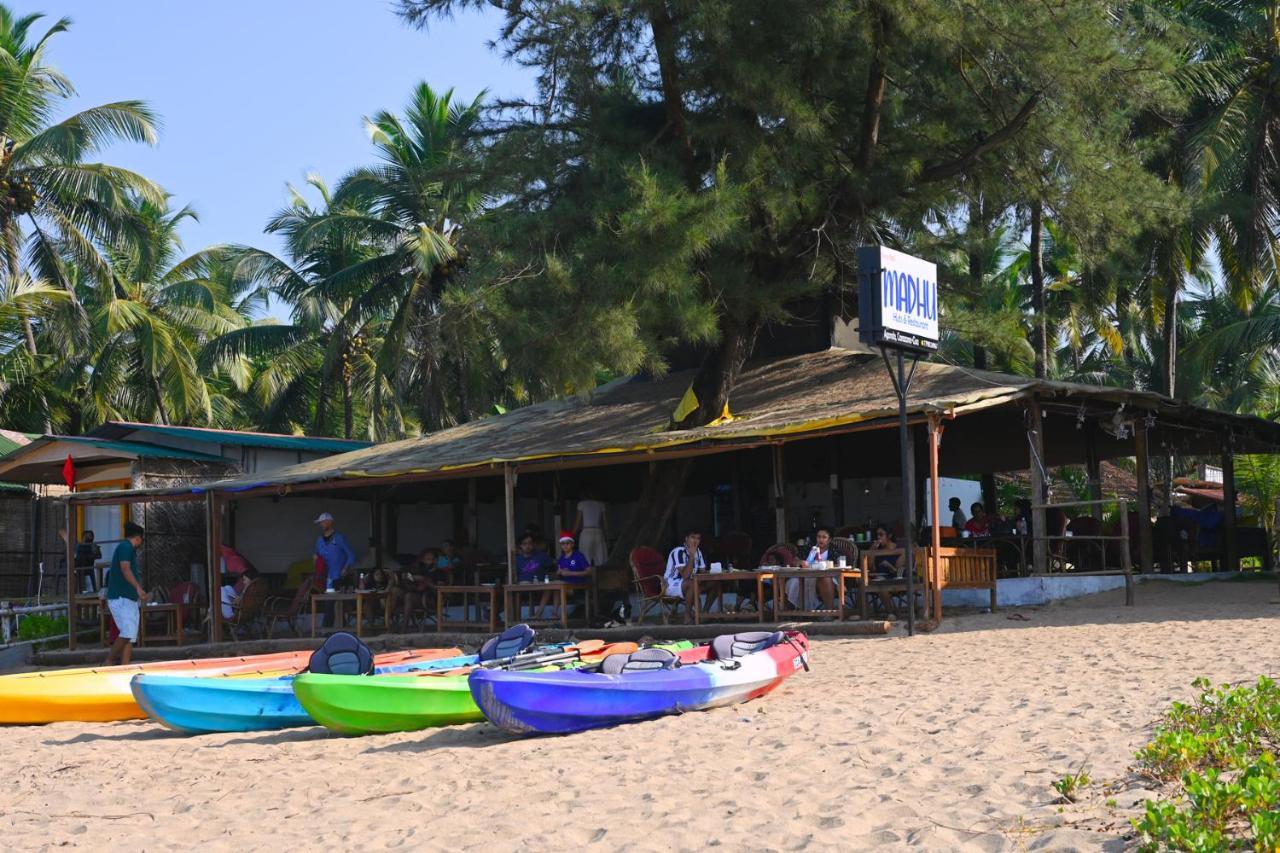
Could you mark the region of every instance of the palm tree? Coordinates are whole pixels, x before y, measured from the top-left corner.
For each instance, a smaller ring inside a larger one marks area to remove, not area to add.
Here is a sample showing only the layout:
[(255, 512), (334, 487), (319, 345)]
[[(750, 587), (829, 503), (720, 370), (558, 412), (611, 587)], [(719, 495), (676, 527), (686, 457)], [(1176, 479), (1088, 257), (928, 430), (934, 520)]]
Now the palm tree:
[(365, 316), (352, 309), (370, 285), (348, 272), (384, 251), (370, 233), (371, 211), (350, 206), (337, 207), (327, 184), (314, 174), (306, 182), (319, 194), (322, 204), (316, 208), (293, 187), (291, 203), (268, 222), (267, 231), (284, 235), (289, 261), (258, 249), (239, 247), (230, 252), (236, 282), (254, 282), (293, 307), (292, 323), (248, 323), (210, 342), (204, 354), (204, 363), (226, 371), (235, 363), (246, 367), (253, 375), (246, 387), (254, 416), (262, 427), (279, 430), (306, 423), (314, 433), (330, 432), (329, 419), (340, 396), (343, 437), (354, 438), (358, 416), (368, 421), (364, 431), (377, 438), (398, 437), (405, 429), (399, 406), (391, 387), (385, 387), (380, 408), (371, 403), (376, 370), (371, 353), (380, 345), (384, 318), (374, 314)]
[(181, 243), (176, 231), (181, 222), (196, 215), (188, 206), (176, 211), (141, 198), (130, 201), (130, 216), (142, 226), (142, 239), (110, 248), (103, 254), (107, 264), (104, 277), (85, 276), (79, 296), (87, 316), (92, 345), (87, 352), (86, 379), (88, 418), (94, 421), (125, 417), (162, 423), (209, 423), (212, 413), (206, 378), (196, 360), (201, 347), (211, 338), (231, 331), (237, 323), (223, 311), (230, 298), (216, 279), (205, 274), (215, 262), (217, 250), (206, 250), (179, 260)]
[[(159, 204), (163, 194), (153, 183), (132, 172), (117, 167), (84, 161), (101, 147), (122, 139), (154, 144), (156, 137), (155, 117), (140, 101), (126, 100), (89, 108), (53, 124), (49, 121), (58, 104), (75, 94), (70, 81), (43, 61), (50, 38), (67, 30), (71, 21), (61, 18), (36, 41), (30, 41), (32, 27), (44, 17), (40, 15), (16, 17), (10, 9), (0, 4), (0, 259), (6, 276), (20, 275), (23, 250), (44, 279), (70, 287), (65, 270), (66, 258), (95, 275), (105, 274), (107, 264), (100, 248), (137, 234), (138, 223), (132, 218), (129, 197), (133, 194)], [(35, 329), (27, 322), (26, 345), (35, 354)]]
[[(334, 197), (339, 211), (310, 227), (311, 239), (321, 239), (329, 228), (359, 224), (382, 250), (376, 255), (328, 277), (328, 289), (353, 297), (347, 320), (352, 325), (380, 315), (389, 318), (382, 343), (375, 355), (374, 410), (385, 405), (384, 387), (415, 388), (424, 427), (434, 428), (469, 419), (487, 402), (467, 395), (477, 372), (468, 358), (491, 359), (492, 350), (475, 350), (459, 326), (474, 319), (480, 304), (464, 290), (452, 290), (468, 260), (463, 240), (465, 226), (482, 212), (487, 198), (481, 190), (475, 137), (481, 118), (482, 94), (470, 102), (454, 102), (452, 89), (440, 94), (423, 82), (415, 90), (403, 118), (383, 110), (365, 122), (381, 163), (356, 169), (343, 178)], [(353, 207), (370, 213), (348, 212)]]

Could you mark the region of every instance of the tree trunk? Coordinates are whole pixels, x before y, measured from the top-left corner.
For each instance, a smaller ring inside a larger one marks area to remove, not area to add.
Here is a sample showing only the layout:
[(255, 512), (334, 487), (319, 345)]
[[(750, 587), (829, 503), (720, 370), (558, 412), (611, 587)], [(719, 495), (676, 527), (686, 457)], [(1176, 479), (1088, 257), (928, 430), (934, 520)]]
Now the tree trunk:
[(1043, 230), (1043, 210), (1040, 201), (1034, 201), (1031, 207), (1030, 240), (1030, 271), (1032, 282), (1033, 332), (1032, 336), (1035, 358), (1035, 377), (1042, 379), (1047, 376), (1048, 354), (1048, 343), (1047, 322), (1045, 312), (1045, 287), (1042, 252)]
[(343, 380), (342, 384), (344, 424), (344, 438), (353, 439), (354, 427), (353, 400), (352, 383), (349, 368), (344, 367)]
[(161, 387), (157, 377), (152, 376), (151, 381), (153, 393), (155, 394), (157, 407), (161, 425), (170, 425), (170, 419), (164, 401)]
[(691, 190), (696, 190), (700, 182), (693, 144), (688, 131), (683, 98), (683, 89), (679, 82), (676, 27), (665, 0), (650, 0), (648, 16), (657, 58), (663, 96), (663, 104), (668, 126), (679, 150), (684, 164), (686, 183)]
[(1180, 290), (1180, 276), (1170, 263), (1166, 271), (1166, 287), (1164, 316), (1162, 322), (1163, 348), (1163, 390), (1171, 398), (1176, 397), (1177, 319), (1177, 306)]
[(888, 48), (887, 42), (891, 21), (888, 12), (878, 4), (874, 4), (872, 17), (873, 27), (873, 44), (864, 96), (862, 116), (862, 134), (858, 156), (858, 167), (864, 173), (870, 170), (874, 162), (878, 142), (882, 110), (885, 94), (887, 76)]
[[(988, 226), (983, 208), (981, 194), (975, 193), (968, 204), (968, 221), (969, 241), (968, 260), (969, 288), (971, 296), (975, 301), (980, 300), (984, 286), (984, 274), (983, 253), (973, 244), (975, 232), (984, 240), (988, 237)], [(988, 369), (987, 352), (984, 346), (973, 344), (973, 366), (978, 369)]]

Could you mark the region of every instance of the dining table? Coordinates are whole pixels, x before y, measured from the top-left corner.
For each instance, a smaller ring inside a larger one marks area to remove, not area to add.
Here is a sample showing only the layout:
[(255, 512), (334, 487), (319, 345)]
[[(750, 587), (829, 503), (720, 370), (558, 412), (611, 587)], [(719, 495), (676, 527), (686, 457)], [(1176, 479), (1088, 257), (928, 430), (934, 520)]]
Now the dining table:
[[(766, 582), (772, 579), (772, 573), (765, 569), (759, 570), (736, 570), (716, 572), (697, 572), (692, 575), (694, 604), (693, 620), (695, 624), (701, 624), (703, 620), (714, 621), (723, 621), (736, 620), (741, 616), (740, 612), (726, 612), (723, 603), (724, 585), (735, 586), (739, 584), (754, 584), (756, 591), (757, 610), (755, 622), (764, 622), (764, 587)], [(708, 611), (713, 600), (721, 603), (720, 611), (713, 613)], [(708, 596), (704, 607), (702, 596), (704, 591)]]

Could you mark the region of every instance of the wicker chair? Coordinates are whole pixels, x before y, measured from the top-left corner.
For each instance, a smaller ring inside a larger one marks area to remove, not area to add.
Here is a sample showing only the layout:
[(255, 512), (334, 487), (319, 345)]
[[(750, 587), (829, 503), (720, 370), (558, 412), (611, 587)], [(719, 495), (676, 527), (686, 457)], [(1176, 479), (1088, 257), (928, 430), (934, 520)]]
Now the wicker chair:
[(280, 597), (269, 597), (265, 600), (262, 611), (268, 638), (273, 638), (276, 625), (283, 620), (295, 637), (300, 635), (297, 629), (297, 618), (303, 608), (307, 605), (314, 578), (305, 577), (292, 598)]
[(648, 547), (640, 547), (632, 550), (629, 556), (629, 562), (633, 575), (633, 584), (641, 599), (635, 621), (642, 621), (651, 608), (658, 607), (663, 623), (667, 624), (678, 608), (684, 605), (684, 599), (666, 596), (663, 582), (663, 574), (665, 570), (665, 560), (658, 550)]
[(238, 601), (232, 604), (233, 614), (232, 618), (224, 620), (223, 624), (231, 634), (233, 639), (239, 640), (241, 631), (248, 635), (262, 616), (262, 611), (266, 601), (268, 591), (266, 582), (260, 578), (250, 582), (243, 591)]

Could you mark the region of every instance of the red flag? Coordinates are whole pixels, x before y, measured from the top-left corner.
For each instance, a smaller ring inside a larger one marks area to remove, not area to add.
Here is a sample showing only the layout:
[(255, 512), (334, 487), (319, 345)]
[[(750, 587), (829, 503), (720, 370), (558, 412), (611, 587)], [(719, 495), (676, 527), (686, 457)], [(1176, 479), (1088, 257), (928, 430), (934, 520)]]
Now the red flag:
[(64, 463), (62, 470), (62, 474), (64, 481), (68, 488), (74, 489), (76, 480), (76, 472), (72, 457), (69, 453)]

